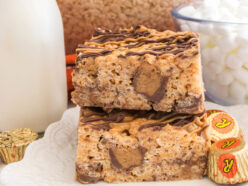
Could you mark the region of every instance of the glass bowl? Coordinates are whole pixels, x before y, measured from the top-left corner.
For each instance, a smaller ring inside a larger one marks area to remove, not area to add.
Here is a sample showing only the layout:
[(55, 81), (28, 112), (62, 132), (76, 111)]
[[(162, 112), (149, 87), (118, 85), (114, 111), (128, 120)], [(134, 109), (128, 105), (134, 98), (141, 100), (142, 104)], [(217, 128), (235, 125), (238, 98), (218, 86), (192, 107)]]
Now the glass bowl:
[(197, 32), (200, 36), (200, 42), (201, 58), (203, 70), (203, 78), (206, 90), (206, 95), (215, 102), (223, 105), (244, 104), (248, 104), (248, 23), (236, 22), (226, 22), (195, 18), (182, 15), (182, 9), (187, 6), (197, 8), (200, 2), (196, 2), (176, 7), (171, 12), (177, 31), (190, 31)]

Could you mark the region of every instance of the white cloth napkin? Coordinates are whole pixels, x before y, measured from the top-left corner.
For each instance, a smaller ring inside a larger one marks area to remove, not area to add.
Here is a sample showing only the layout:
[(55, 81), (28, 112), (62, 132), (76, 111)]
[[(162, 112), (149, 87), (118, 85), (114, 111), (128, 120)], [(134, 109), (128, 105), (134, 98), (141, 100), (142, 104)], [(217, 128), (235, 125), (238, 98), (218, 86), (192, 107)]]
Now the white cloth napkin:
[[(79, 115), (79, 107), (69, 109), (65, 112), (61, 120), (50, 125), (46, 131), (44, 137), (30, 144), (27, 149), (23, 160), (4, 167), (0, 175), (0, 186), (72, 186), (83, 185), (75, 181), (75, 160), (76, 154), (77, 132), (77, 127)], [(236, 117), (247, 141), (248, 129), (248, 105), (243, 105), (227, 107), (220, 106), (212, 103), (206, 102), (206, 109), (220, 109), (225, 111)], [(196, 186), (200, 185), (203, 186), (216, 185), (207, 178), (199, 180), (182, 181), (172, 182), (152, 182), (134, 183), (138, 186), (151, 186), (155, 185), (162, 186), (172, 185), (179, 186), (183, 185), (186, 186)], [(103, 186), (108, 184), (101, 182), (95, 185)], [(126, 183), (122, 185), (127, 185), (131, 186), (135, 184), (131, 183)], [(112, 184), (109, 186), (116, 185), (121, 186), (119, 184)]]

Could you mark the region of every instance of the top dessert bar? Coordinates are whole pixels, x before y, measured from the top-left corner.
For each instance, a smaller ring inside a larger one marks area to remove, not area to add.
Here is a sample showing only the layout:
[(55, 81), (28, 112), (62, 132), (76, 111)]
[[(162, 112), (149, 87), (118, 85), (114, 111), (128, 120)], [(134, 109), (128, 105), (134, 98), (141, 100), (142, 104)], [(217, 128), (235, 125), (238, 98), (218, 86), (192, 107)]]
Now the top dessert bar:
[(163, 111), (168, 112), (175, 111), (181, 113), (188, 113), (195, 114), (203, 112), (204, 108), (204, 92), (199, 50), (199, 39), (198, 35), (192, 32), (175, 32), (169, 31), (159, 32), (153, 29), (149, 29), (143, 26), (139, 26), (129, 29), (122, 29), (118, 32), (114, 32), (107, 30), (96, 29), (91, 40), (82, 45), (76, 50), (77, 54), (76, 67), (73, 73), (73, 83), (76, 89), (72, 94), (72, 101), (82, 107), (101, 107), (106, 110), (115, 108), (126, 109)]

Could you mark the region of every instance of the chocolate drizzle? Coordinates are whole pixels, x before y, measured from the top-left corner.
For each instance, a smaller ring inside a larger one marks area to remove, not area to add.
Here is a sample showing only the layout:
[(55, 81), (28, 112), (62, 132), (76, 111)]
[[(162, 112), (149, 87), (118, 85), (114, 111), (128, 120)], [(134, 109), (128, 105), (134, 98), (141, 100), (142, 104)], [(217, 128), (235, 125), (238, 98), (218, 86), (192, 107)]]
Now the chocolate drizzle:
[(118, 32), (113, 32), (109, 30), (105, 30), (105, 31), (100, 29), (96, 29), (93, 34), (94, 38), (89, 42), (93, 42), (101, 44), (111, 41), (118, 42), (118, 41), (122, 41), (128, 38), (136, 39), (137, 38), (141, 37), (145, 37), (151, 34), (150, 33), (149, 31), (138, 31), (139, 29), (140, 28), (136, 27), (135, 28), (129, 31), (125, 30), (121, 30)]
[[(101, 109), (97, 108), (100, 109), (96, 112), (94, 111), (87, 114), (82, 113), (83, 119), (82, 117), (81, 122), (85, 124), (89, 124), (93, 126), (91, 127), (96, 130), (111, 130), (110, 123), (115, 123), (122, 122), (123, 120), (127, 115), (127, 113), (123, 111), (119, 112), (113, 111), (110, 113), (106, 113), (102, 110), (100, 113), (99, 110)], [(92, 124), (93, 122), (97, 122), (100, 121), (102, 122), (99, 124)], [(91, 108), (94, 110), (95, 110), (95, 108)]]
[(141, 131), (144, 129), (156, 127), (153, 129), (158, 130), (160, 130), (169, 123), (151, 123), (153, 124), (149, 124), (140, 126), (138, 130)]
[(165, 118), (161, 120), (161, 119), (157, 122), (152, 123), (150, 124), (142, 125), (139, 129), (139, 131), (143, 131), (141, 130), (154, 127), (154, 130), (160, 130), (165, 126), (168, 124), (174, 126), (182, 127), (187, 124), (193, 121), (195, 118), (196, 117), (203, 114), (204, 113), (202, 113), (198, 115), (180, 114), (172, 113), (172, 114)]
[[(116, 32), (109, 30), (96, 29), (93, 35), (94, 37), (83, 45), (79, 45), (77, 51), (82, 54), (79, 56), (78, 60), (89, 57), (93, 57), (104, 56), (110, 54), (113, 50), (106, 49), (106, 45), (111, 44), (114, 48), (122, 50), (128, 49), (125, 55), (121, 54), (119, 57), (137, 56), (141, 56), (147, 54), (158, 56), (166, 54), (171, 54), (176, 55), (185, 51), (186, 50), (193, 48), (196, 50), (192, 55), (196, 55), (198, 45), (197, 35), (192, 33), (177, 33), (171, 36), (161, 35), (158, 39), (154, 37), (158, 33), (154, 33), (148, 29), (141, 26), (137, 26), (131, 29), (122, 29)], [(146, 45), (141, 52), (137, 52), (135, 49), (143, 46)], [(151, 44), (159, 45), (157, 47), (153, 47), (149, 46)], [(182, 55), (182, 58), (191, 57), (186, 55)], [(87, 48), (88, 49), (92, 50), (87, 52)]]
[(151, 121), (152, 122), (144, 125), (143, 126), (140, 122), (141, 125), (138, 130), (138, 131), (142, 131), (144, 129), (154, 127), (155, 130), (161, 129), (168, 124), (174, 126), (182, 127), (183, 126), (191, 122), (197, 117), (202, 115), (205, 113), (202, 113), (194, 115), (179, 113), (172, 112), (170, 113), (164, 112), (146, 111), (124, 110), (114, 109), (111, 113), (107, 113), (100, 109), (98, 109), (102, 111), (95, 112), (93, 108), (85, 108), (82, 112), (82, 117), (81, 122), (85, 125), (89, 125), (95, 130), (105, 130), (107, 131), (111, 129), (111, 125), (112, 123), (116, 123), (121, 124), (126, 122), (125, 118), (128, 118), (134, 121), (135, 119), (144, 118)]
[(109, 54), (113, 51), (111, 50), (102, 50), (104, 51), (96, 52), (91, 52), (83, 53), (83, 54), (78, 56), (77, 59), (78, 60), (80, 60), (84, 58), (93, 57), (104, 56)]
[(98, 47), (91, 46), (80, 44), (79, 43), (78, 48), (82, 48), (93, 49), (101, 49)]

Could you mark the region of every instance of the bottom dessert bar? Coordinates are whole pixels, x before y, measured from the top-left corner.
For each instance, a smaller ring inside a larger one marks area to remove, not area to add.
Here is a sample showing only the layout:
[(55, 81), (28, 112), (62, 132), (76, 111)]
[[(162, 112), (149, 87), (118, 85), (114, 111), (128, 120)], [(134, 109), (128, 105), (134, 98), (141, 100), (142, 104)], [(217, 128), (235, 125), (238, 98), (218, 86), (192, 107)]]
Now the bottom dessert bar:
[(207, 157), (209, 146), (209, 141), (207, 137), (206, 130), (207, 126), (205, 113), (195, 115), (146, 111), (138, 111), (114, 110), (108, 114), (99, 108), (82, 108), (78, 132), (78, 142), (76, 166), (76, 179), (82, 183), (95, 183), (102, 180), (111, 183), (149, 181), (161, 181), (191, 179), (200, 179), (205, 175), (207, 166)]

